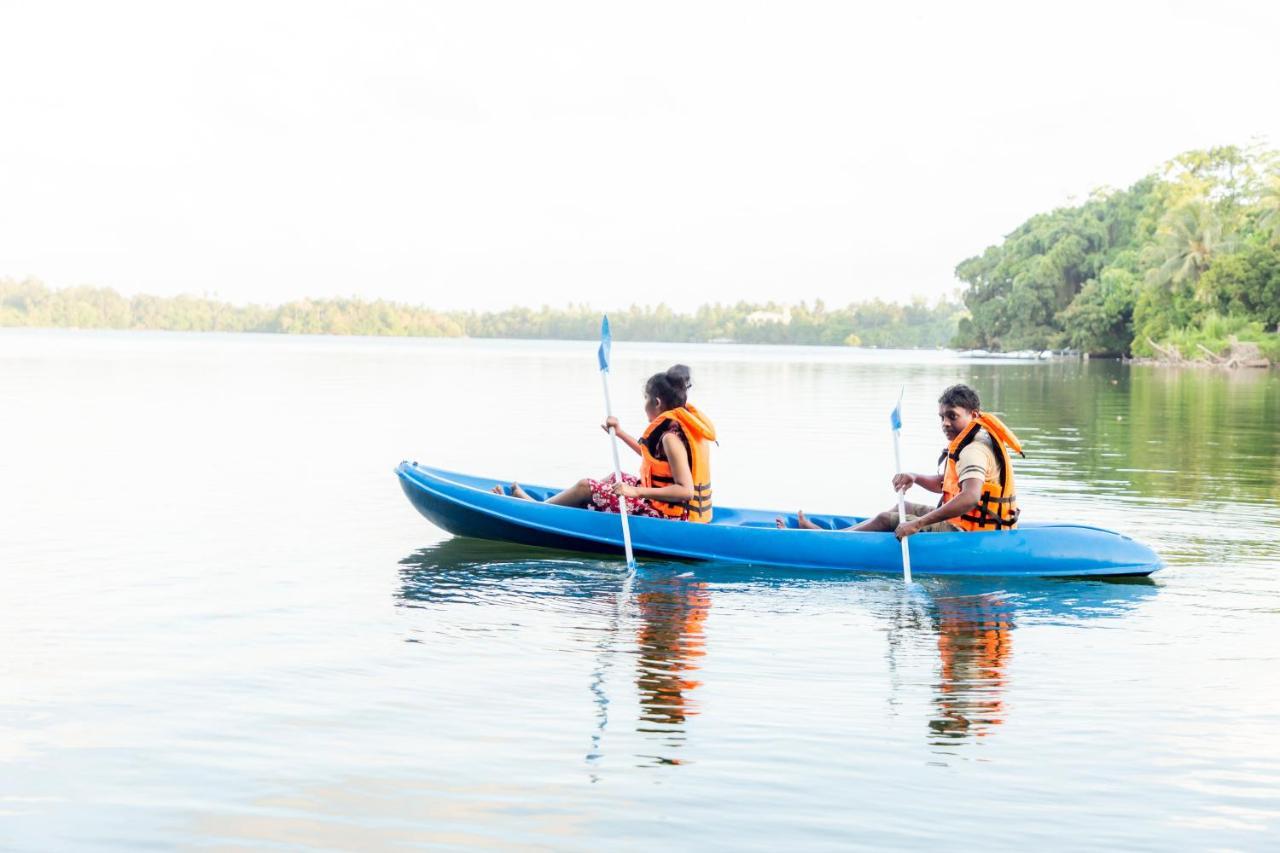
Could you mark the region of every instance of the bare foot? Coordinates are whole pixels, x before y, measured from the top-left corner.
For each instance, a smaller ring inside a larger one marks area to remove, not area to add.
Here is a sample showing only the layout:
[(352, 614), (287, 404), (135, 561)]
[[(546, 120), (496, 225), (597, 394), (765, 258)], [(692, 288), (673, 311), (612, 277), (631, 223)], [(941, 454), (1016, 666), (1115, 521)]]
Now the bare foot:
[[(820, 529), (817, 525), (808, 520), (803, 511), (799, 510), (797, 513), (797, 520), (796, 529)], [(778, 529), (787, 529), (788, 525), (786, 517), (780, 516), (775, 518), (775, 523)]]
[(822, 529), (820, 526), (810, 521), (802, 510), (798, 510), (797, 515), (797, 527), (801, 529), (808, 529), (815, 530)]
[(494, 486), (491, 490), (492, 493), (499, 495), (509, 496), (525, 500), (531, 500), (531, 497), (516, 483), (512, 481), (509, 490), (500, 485)]

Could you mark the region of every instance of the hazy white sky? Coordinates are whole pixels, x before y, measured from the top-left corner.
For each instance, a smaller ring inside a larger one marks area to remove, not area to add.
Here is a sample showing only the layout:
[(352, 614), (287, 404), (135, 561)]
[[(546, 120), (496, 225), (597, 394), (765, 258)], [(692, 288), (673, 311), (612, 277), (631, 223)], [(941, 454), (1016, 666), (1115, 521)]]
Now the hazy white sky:
[(0, 276), (35, 276), (52, 285), (95, 284), (131, 293), (213, 293), (237, 302), (356, 294), (452, 308), (587, 302), (599, 307), (663, 301), (685, 308), (704, 301), (822, 298), (835, 305), (875, 296), (940, 295), (956, 287), (952, 268), (1034, 214), (1106, 185), (1125, 186), (1184, 149), (1263, 138), (1280, 145), (1280, 10), (1274, 2), (849, 3), (365, 2), (0, 2)]

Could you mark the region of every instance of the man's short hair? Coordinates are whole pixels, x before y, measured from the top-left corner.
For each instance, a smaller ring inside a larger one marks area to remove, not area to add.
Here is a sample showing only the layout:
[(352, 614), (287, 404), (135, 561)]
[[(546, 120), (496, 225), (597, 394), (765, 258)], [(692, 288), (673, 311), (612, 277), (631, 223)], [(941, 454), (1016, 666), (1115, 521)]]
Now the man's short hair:
[(979, 411), (981, 405), (978, 393), (968, 385), (962, 384), (957, 384), (947, 388), (941, 395), (938, 401), (941, 406), (953, 406), (973, 411)]

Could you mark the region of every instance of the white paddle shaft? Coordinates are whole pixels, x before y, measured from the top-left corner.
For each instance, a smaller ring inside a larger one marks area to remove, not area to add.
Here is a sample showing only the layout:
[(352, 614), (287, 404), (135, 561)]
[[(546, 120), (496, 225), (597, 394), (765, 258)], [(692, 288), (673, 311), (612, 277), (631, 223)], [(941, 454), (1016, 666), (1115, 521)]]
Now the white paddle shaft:
[[(908, 537), (903, 537), (900, 541), (901, 546), (904, 583), (908, 584), (912, 583), (912, 577), (908, 541)], [(898, 474), (903, 473), (900, 456), (899, 437), (899, 430), (893, 430), (895, 459), (895, 467)], [(905, 523), (906, 519), (905, 504), (905, 490), (898, 490), (897, 495), (899, 515), (898, 513), (899, 524)]]
[[(622, 528), (626, 561), (628, 569), (634, 570), (636, 566), (633, 554), (625, 496), (617, 495)], [(613, 466), (616, 484), (622, 484), (618, 446), (618, 440), (615, 429), (611, 425), (609, 431), (611, 443)], [(607, 419), (612, 417), (612, 412), (607, 371), (602, 370), (601, 374), (604, 392)]]

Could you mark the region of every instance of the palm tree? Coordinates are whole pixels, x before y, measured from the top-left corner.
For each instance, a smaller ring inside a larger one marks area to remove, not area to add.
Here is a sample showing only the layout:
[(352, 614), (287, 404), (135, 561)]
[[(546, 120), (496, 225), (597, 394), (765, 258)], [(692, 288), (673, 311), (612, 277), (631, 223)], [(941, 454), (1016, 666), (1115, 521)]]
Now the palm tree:
[[(1156, 282), (1167, 286), (1194, 285), (1208, 268), (1214, 255), (1231, 249), (1232, 240), (1219, 216), (1212, 205), (1199, 200), (1186, 203), (1168, 212), (1161, 223), (1157, 241), (1153, 247), (1153, 268), (1151, 273)], [(1197, 292), (1197, 299), (1205, 300), (1209, 295)]]
[(1280, 238), (1280, 174), (1275, 174), (1270, 176), (1260, 196), (1258, 203), (1262, 213), (1259, 223), (1264, 232)]

